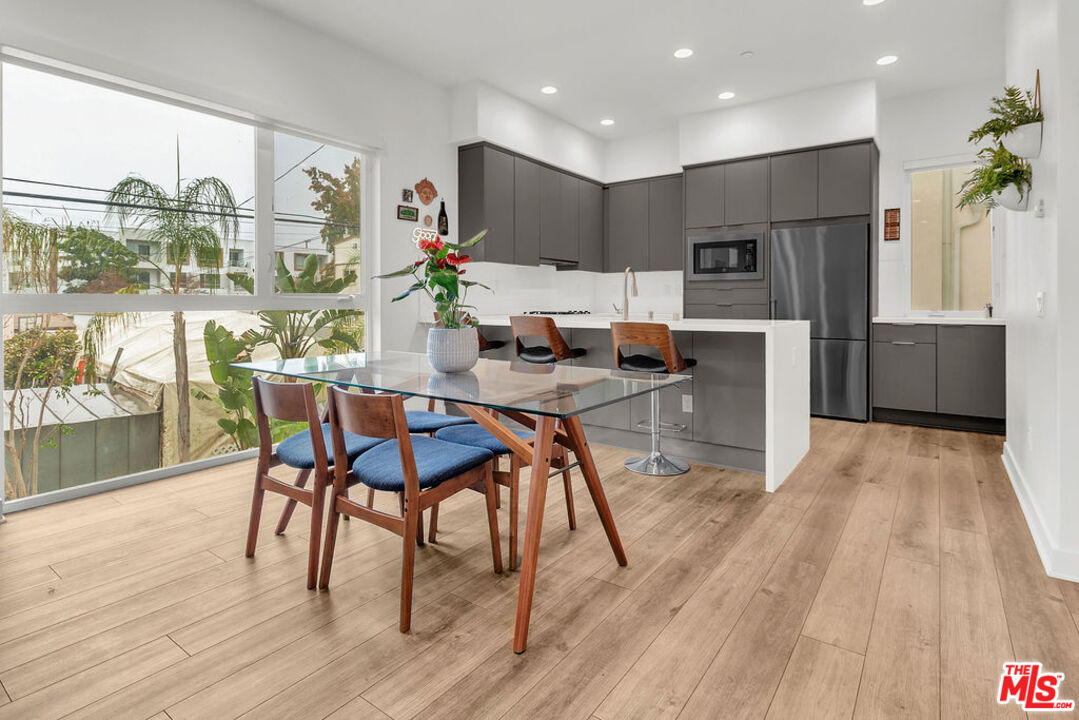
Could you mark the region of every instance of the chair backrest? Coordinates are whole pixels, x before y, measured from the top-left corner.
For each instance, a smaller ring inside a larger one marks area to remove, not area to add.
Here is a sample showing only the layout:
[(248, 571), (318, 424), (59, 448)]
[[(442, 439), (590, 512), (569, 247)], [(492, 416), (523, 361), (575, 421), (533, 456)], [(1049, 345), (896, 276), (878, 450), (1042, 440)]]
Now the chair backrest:
[(511, 328), (515, 342), (518, 356), (524, 345), (521, 338), (528, 337), (536, 337), (545, 339), (549, 347), (554, 354), (556, 361), (566, 360), (572, 357), (572, 352), (556, 325), (553, 319), (546, 316), (525, 315), (510, 317)]
[(252, 379), (256, 426), (259, 436), (260, 454), (268, 458), (272, 444), (272, 438), (269, 419), (289, 421), (307, 422), (311, 431), (311, 438), (317, 467), (326, 467), (327, 453), (320, 428), (321, 423), (312, 383), (284, 383), (268, 381), (254, 375)]
[(621, 367), (624, 357), (621, 348), (626, 345), (640, 345), (652, 347), (660, 352), (668, 372), (673, 373), (680, 372), (686, 369), (686, 363), (675, 342), (670, 329), (666, 324), (642, 322), (611, 322), (611, 328), (613, 347), (617, 367)]
[(401, 394), (379, 393), (355, 393), (335, 386), (329, 388), (328, 411), (335, 461), (335, 483), (339, 481), (343, 491), (348, 465), (343, 433), (348, 432), (374, 438), (397, 439), (405, 483), (406, 497), (415, 497), (419, 492), (418, 476)]

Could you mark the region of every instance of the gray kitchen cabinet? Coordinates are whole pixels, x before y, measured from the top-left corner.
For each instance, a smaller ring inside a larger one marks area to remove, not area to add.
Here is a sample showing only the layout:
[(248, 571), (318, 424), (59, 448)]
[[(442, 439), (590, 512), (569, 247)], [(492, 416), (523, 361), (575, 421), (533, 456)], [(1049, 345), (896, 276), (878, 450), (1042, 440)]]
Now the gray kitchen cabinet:
[(683, 181), (681, 176), (653, 179), (648, 184), (649, 193), (648, 208), (648, 231), (649, 241), (647, 270), (682, 270), (684, 265), (683, 218)]
[(914, 342), (909, 340), (873, 341), (873, 370), (872, 374), (873, 402), (874, 407), (932, 413), (937, 411), (937, 349), (935, 344)]
[(581, 181), (579, 187), (579, 239), (578, 270), (604, 272), (603, 203), (604, 192), (602, 186), (586, 181)]
[(937, 413), (1003, 419), (1006, 407), (1005, 378), (1005, 328), (1001, 326), (974, 326), (942, 325), (937, 328), (936, 361)]
[(725, 165), (711, 165), (701, 167), (687, 168), (684, 173), (685, 228), (717, 227), (725, 225), (725, 209), (724, 205), (725, 189)]
[(873, 164), (872, 145), (867, 142), (820, 149), (818, 157), (818, 217), (825, 218), (869, 214), (873, 212)]
[(807, 151), (773, 156), (770, 161), (771, 221), (787, 221), (818, 218), (818, 150)]
[(541, 167), (536, 163), (517, 156), (514, 160), (514, 179), (515, 183), (514, 210), (515, 245), (512, 262), (521, 265), (538, 266), (540, 253), (540, 175)]
[(642, 181), (612, 185), (607, 189), (606, 266), (607, 271), (618, 272), (631, 265), (635, 270), (649, 270), (649, 182)]
[(459, 205), (459, 225), (460, 239), (468, 239), (485, 227), (488, 231), (487, 238), (470, 253), (475, 259), (496, 262), (513, 262), (515, 241), (514, 200), (514, 156), (487, 146), (476, 146), (460, 151), (458, 164), (459, 186), (462, 190)]
[(540, 258), (557, 259), (556, 253), (562, 250), (563, 214), (561, 173), (551, 168), (540, 166)]
[[(659, 391), (662, 422), (685, 426), (683, 430), (662, 430), (661, 436), (688, 440), (693, 438), (693, 413), (684, 410), (683, 395), (692, 396), (693, 384), (689, 381)], [(650, 420), (651, 406), (650, 396), (638, 396), (630, 400), (630, 430), (646, 434), (650, 432), (647, 427), (639, 427), (637, 423)], [(686, 332), (674, 332), (673, 337), (683, 357), (694, 357), (693, 344), (694, 333)], [(633, 346), (627, 351), (637, 353), (644, 353), (658, 357), (658, 353), (653, 349), (640, 346)], [(682, 374), (693, 375), (693, 368), (685, 370)]]
[(687, 302), (684, 307), (685, 318), (730, 319), (742, 319), (765, 320), (770, 319), (770, 306), (766, 303), (726, 303), (696, 304)]
[(694, 369), (692, 439), (696, 441), (762, 451), (765, 447), (765, 352), (763, 336), (749, 333), (715, 333), (702, 332), (693, 334), (693, 355), (699, 363)]
[[(614, 355), (610, 331), (606, 329), (583, 329), (575, 328), (572, 332), (572, 346), (586, 349), (587, 355), (571, 361), (574, 366), (614, 369)], [(585, 413), (580, 417), (584, 423), (601, 427), (625, 430), (629, 430), (631, 413), (627, 412), (626, 403), (617, 403)]]
[(768, 158), (756, 158), (726, 163), (724, 185), (724, 224), (728, 226), (768, 222), (769, 165)]
[(558, 239), (558, 244), (554, 254), (547, 256), (566, 261), (577, 262), (579, 255), (579, 220), (580, 186), (581, 182), (577, 177), (564, 173), (560, 173), (560, 188), (562, 229)]

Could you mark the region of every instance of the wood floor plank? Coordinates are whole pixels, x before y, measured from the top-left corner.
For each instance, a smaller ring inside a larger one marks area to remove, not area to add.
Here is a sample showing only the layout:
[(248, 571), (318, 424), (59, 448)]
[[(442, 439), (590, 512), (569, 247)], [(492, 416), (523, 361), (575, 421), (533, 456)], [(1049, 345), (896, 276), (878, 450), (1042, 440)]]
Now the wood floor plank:
[(389, 717), (384, 714), (361, 697), (357, 697), (341, 707), (331, 714), (324, 720), (389, 720)]
[[(934, 564), (939, 564), (940, 459), (913, 455), (909, 460), (899, 495), (888, 553), (893, 556), (919, 562)], [(933, 446), (938, 452), (940, 446)]]
[(942, 527), (986, 534), (986, 528), (974, 472), (974, 466), (964, 433), (945, 430), (942, 434), (940, 480), (940, 521)]
[(854, 718), (911, 718), (922, 720), (940, 717), (940, 642), (939, 623), (940, 603), (939, 566), (888, 556), (886, 563), (870, 638), (864, 662)]
[(889, 540), (898, 494), (896, 490), (884, 485), (865, 483), (862, 487), (802, 631), (803, 635), (861, 654), (865, 653)]
[(940, 459), (940, 448), (942, 440), (942, 430), (936, 428), (912, 427), (908, 454), (912, 457), (936, 460)]
[(865, 481), (898, 489), (902, 483), (908, 461), (912, 430), (910, 426), (883, 424), (882, 435), (865, 475)]
[(942, 527), (941, 548), (941, 677), (942, 684), (941, 711), (942, 717), (978, 719), (1020, 717), (1024, 715), (1017, 704), (1000, 705), (996, 699), (1003, 662), (1015, 661), (996, 574), (991, 547), (987, 535)]
[(803, 720), (831, 720), (851, 717), (856, 701), (863, 660), (861, 655), (804, 636), (798, 640), (767, 714), (769, 720), (786, 720), (792, 718)]

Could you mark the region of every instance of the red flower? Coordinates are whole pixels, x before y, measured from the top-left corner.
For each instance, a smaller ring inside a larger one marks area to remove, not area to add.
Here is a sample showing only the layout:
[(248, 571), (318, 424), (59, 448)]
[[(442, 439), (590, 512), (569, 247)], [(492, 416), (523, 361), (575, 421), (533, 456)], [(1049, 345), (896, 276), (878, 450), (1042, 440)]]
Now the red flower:
[(468, 255), (460, 255), (458, 258), (458, 263), (461, 264), (471, 262), (472, 258)]
[(445, 259), (439, 258), (436, 262), (439, 269), (445, 269), (447, 263)]
[(457, 273), (458, 275), (462, 275), (466, 273), (466, 270), (464, 269), (458, 269)]
[(424, 259), (419, 260), (415, 261), (414, 266), (414, 267), (418, 267), (422, 265), (426, 262), (428, 262)]

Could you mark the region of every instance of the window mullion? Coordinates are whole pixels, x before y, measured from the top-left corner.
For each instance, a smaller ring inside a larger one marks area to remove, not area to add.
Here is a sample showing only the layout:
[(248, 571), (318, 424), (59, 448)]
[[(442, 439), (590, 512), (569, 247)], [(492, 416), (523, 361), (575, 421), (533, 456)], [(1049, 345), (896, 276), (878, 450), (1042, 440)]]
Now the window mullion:
[(267, 302), (274, 294), (275, 257), (274, 236), (274, 134), (272, 130), (256, 127), (255, 178), (255, 220), (256, 256), (254, 266), (256, 276), (254, 304), (253, 309), (269, 307)]

